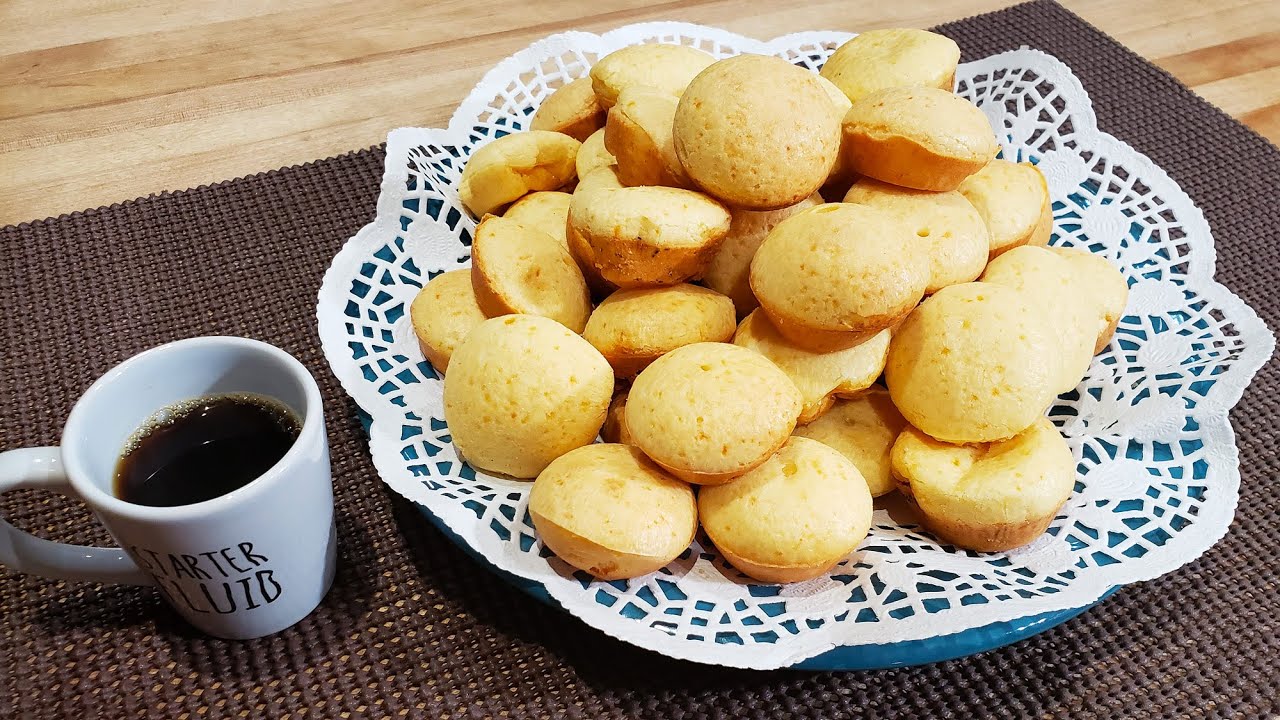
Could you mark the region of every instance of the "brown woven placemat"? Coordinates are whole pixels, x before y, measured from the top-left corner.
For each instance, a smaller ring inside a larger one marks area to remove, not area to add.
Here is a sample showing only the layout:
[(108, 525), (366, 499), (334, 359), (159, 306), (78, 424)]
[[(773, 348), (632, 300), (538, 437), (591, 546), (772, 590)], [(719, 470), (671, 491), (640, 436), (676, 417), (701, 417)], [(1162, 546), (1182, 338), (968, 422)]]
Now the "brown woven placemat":
[[(51, 582), (0, 571), (0, 718), (221, 717), (877, 717), (1267, 717), (1276, 711), (1280, 685), (1280, 608), (1276, 599), (1280, 560), (1275, 363), (1264, 368), (1234, 413), (1243, 478), (1238, 516), (1226, 538), (1199, 560), (1158, 580), (1130, 587), (1071, 622), (1012, 647), (928, 667), (867, 673), (735, 672), (677, 662), (616, 642), (526, 597), (470, 560), (379, 481), (372, 467), (353, 404), (341, 391), (321, 356), (312, 309), (322, 273), (342, 242), (372, 217), (382, 166), (381, 151), (368, 150), (313, 164), (0, 230), (0, 449), (54, 443), (73, 401), (99, 374), (131, 354), (172, 339), (205, 334), (242, 334), (272, 342), (297, 355), (319, 378), (326, 399), (337, 501), (341, 564), (334, 588), (316, 613), (289, 631), (250, 643), (202, 638), (176, 618), (150, 589)], [(1280, 210), (1275, 206), (1280, 151), (1055, 4), (1034, 3), (942, 27), (972, 59), (1025, 44), (1050, 52), (1073, 68), (1094, 100), (1100, 127), (1135, 145), (1171, 173), (1206, 212), (1218, 243), (1218, 278), (1258, 309), (1271, 327), (1279, 325)], [(55, 497), (17, 492), (0, 503), (9, 521), (47, 537), (82, 542), (108, 542), (82, 507)]]

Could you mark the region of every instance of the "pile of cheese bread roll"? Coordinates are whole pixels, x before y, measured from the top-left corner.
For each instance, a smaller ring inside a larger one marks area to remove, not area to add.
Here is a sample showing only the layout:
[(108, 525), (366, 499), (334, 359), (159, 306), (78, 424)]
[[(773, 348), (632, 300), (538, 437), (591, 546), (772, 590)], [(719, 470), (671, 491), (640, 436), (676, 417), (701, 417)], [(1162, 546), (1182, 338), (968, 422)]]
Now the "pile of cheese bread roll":
[(1111, 334), (1126, 303), (1127, 282), (1107, 260), (1083, 250), (1048, 247), (1053, 218), (1045, 179), (1035, 165), (999, 159), (995, 132), (981, 110), (952, 92), (960, 49), (946, 37), (917, 29), (867, 31), (837, 49), (819, 74), (772, 56), (742, 55), (720, 60), (692, 47), (648, 43), (618, 50), (545, 98), (525, 129), (497, 138), (474, 151), (460, 175), (459, 198), (477, 218), (471, 267), (432, 278), (413, 303), (410, 315), (424, 354), (444, 376), (444, 413), (456, 450), (477, 469), (533, 481), (528, 508), (542, 542), (567, 563), (604, 580), (653, 573), (686, 551), (700, 525), (726, 561), (761, 582), (799, 582), (825, 573), (856, 549), (870, 530), (873, 497), (899, 490), (918, 510), (923, 524), (943, 542), (978, 551), (1010, 550), (1041, 535), (1074, 489), (1073, 454), (1045, 413), (1056, 396), (1075, 387)]

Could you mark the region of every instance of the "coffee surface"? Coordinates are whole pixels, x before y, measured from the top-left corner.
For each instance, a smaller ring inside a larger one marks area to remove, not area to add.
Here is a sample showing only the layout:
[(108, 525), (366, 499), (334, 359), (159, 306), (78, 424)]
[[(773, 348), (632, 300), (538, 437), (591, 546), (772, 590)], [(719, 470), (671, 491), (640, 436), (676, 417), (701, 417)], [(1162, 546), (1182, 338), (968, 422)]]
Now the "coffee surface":
[(301, 422), (292, 412), (277, 401), (254, 395), (217, 395), (190, 400), (168, 408), (135, 432), (117, 463), (114, 481), (114, 495), (128, 502), (146, 506), (169, 507), (197, 503), (227, 494), (257, 479), (278, 462), (294, 443), (301, 429)]

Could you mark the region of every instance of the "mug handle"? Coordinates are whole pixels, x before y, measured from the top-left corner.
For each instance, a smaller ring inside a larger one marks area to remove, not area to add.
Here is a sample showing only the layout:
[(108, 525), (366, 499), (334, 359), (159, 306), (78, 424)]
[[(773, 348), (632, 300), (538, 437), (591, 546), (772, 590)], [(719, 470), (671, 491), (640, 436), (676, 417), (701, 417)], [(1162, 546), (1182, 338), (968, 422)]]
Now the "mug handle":
[[(138, 585), (155, 585), (152, 577), (144, 571), (120, 548), (91, 547), (59, 543), (39, 538), (20, 530), (0, 518), (0, 564), (14, 571), (55, 579)], [(59, 447), (37, 447), (0, 452), (0, 495), (19, 489), (36, 489), (52, 491), (73, 498), (81, 499), (71, 486), (62, 465)]]

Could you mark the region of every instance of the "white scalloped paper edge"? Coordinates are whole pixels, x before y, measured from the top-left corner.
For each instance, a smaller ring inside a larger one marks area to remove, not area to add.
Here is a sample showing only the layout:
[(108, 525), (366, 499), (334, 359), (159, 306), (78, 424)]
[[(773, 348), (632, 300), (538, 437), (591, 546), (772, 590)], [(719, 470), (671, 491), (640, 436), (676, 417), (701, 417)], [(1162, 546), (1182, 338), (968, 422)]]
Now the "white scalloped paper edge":
[[(602, 35), (571, 31), (543, 39), (494, 66), (452, 116), (448, 129), (401, 128), (390, 132), (377, 218), (343, 246), (324, 278), (317, 307), (319, 330), (326, 358), (347, 393), (374, 419), (369, 433), (371, 456), (382, 479), (397, 492), (430, 510), (437, 500), (419, 479), (407, 472), (399, 451), (403, 444), (396, 432), (398, 410), (384, 399), (351, 357), (341, 323), (324, 323), (325, 316), (341, 315), (350, 276), (343, 269), (397, 234), (411, 242), (432, 243), (437, 232), (452, 238), (452, 232), (425, 219), (415, 224), (409, 236), (399, 230), (399, 191), (409, 179), (404, 159), (409, 149), (429, 141), (441, 145), (466, 145), (468, 129), (493, 97), (486, 89), (549, 52), (559, 53), (571, 47), (609, 49), (611, 39), (702, 30), (684, 23), (648, 23), (623, 27)], [(1176, 534), (1166, 545), (1161, 562), (1125, 563), (1090, 569), (1090, 583), (1075, 583), (1066, 593), (973, 606), (968, 613), (948, 612), (946, 630), (954, 632), (1041, 613), (1088, 605), (1113, 586), (1154, 578), (1197, 558), (1225, 534), (1233, 517), (1239, 482), (1238, 455), (1227, 414), (1258, 369), (1274, 353), (1274, 339), (1253, 310), (1214, 279), (1214, 253), (1202, 252), (1188, 272), (1188, 281), (1207, 301), (1230, 311), (1238, 330), (1266, 338), (1249, 346), (1198, 406), (1213, 414), (1199, 413), (1206, 446), (1215, 445), (1215, 459), (1229, 469), (1218, 475), (1212, 487), (1231, 501), (1214, 505), (1214, 514), (1198, 516), (1196, 524), (1213, 532)], [(830, 625), (831, 632), (810, 632), (783, 638), (766, 652), (750, 652), (737, 645), (728, 648), (676, 638), (637, 622), (620, 622), (616, 612), (583, 596), (589, 592), (570, 579), (534, 575), (517, 566), (479, 523), (434, 512), (457, 535), (500, 568), (546, 585), (549, 594), (570, 612), (608, 635), (676, 658), (745, 668), (768, 669), (789, 666), (836, 647), (917, 640), (945, 635), (927, 622), (898, 621), (875, 624), (876, 637), (865, 637), (867, 626), (848, 623)], [(1071, 106), (1077, 137), (1124, 167), (1138, 169), (1142, 177), (1178, 188), (1165, 172), (1127, 144), (1099, 130), (1086, 92), (1068, 68), (1050, 55), (1025, 47), (963, 65), (976, 72), (1029, 63), (1077, 93)], [(765, 43), (734, 36), (738, 50), (774, 54), (803, 44), (847, 40), (853, 34), (822, 31), (791, 34)], [(1203, 250), (1212, 248), (1212, 237), (1202, 213), (1182, 192), (1178, 218)], [(506, 485), (528, 488), (526, 483), (486, 477), (487, 483), (501, 489)]]

